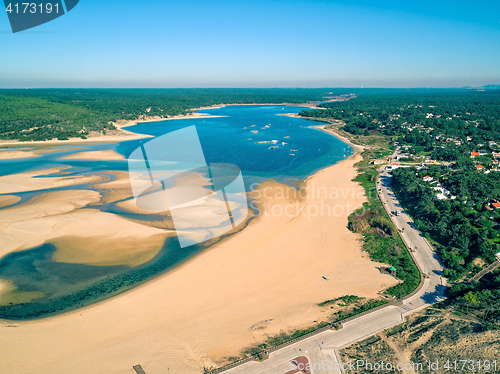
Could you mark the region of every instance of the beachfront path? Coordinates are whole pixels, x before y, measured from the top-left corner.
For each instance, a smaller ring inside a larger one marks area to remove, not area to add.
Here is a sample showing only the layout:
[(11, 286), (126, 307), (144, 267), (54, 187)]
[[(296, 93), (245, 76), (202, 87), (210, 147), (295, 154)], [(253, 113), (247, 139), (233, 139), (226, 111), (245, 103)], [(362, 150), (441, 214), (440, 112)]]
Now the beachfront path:
[[(412, 254), (421, 272), (430, 276), (423, 279), (423, 284), (417, 292), (404, 300), (401, 306), (388, 306), (344, 323), (343, 329), (336, 331), (331, 329), (271, 353), (269, 359), (262, 362), (252, 361), (223, 372), (229, 374), (283, 374), (291, 371), (292, 367), (290, 360), (300, 356), (306, 357), (312, 367), (311, 373), (336, 374), (341, 372), (336, 367), (339, 357), (337, 350), (350, 345), (404, 321), (405, 316), (425, 308), (444, 299), (443, 295), (447, 284), (442, 276), (443, 266), (439, 259), (412, 220), (404, 210), (391, 189), (392, 175), (383, 167), (380, 172), (377, 182), (377, 191), (384, 206), (389, 215), (397, 210), (402, 214), (390, 217), (398, 229), (405, 229), (400, 233), (407, 247), (417, 249)], [(392, 156), (393, 159), (400, 153), (399, 147)]]

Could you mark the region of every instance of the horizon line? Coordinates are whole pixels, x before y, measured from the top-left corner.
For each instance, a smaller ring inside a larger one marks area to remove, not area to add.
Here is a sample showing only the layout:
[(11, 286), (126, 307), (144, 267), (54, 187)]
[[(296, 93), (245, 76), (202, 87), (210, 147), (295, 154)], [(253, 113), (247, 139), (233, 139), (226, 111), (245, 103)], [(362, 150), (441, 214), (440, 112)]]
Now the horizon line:
[(278, 86), (270, 87), (253, 87), (249, 86), (241, 87), (181, 87), (183, 86), (175, 87), (9, 87), (11, 88), (0, 87), (0, 90), (29, 90), (52, 89), (60, 89), (71, 90), (80, 89), (89, 90), (93, 89), (112, 90), (121, 90), (134, 89), (138, 90), (145, 89), (159, 90), (166, 89), (230, 89), (305, 89), (399, 89), (397, 90), (411, 89), (479, 89), (493, 86), (500, 90), (500, 84), (490, 84), (486, 85), (477, 85), (461, 86), (439, 87), (419, 86), (405, 87), (394, 87), (360, 86), (335, 86), (313, 87), (303, 87), (299, 86), (293, 87)]

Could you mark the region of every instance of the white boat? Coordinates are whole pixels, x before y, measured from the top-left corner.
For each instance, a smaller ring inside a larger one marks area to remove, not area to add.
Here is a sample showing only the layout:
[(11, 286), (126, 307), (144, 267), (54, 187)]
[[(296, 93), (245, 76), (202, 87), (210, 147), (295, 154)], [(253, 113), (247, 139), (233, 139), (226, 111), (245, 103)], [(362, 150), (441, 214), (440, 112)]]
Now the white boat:
[(274, 144), (276, 144), (280, 141), (278, 140), (273, 140), (271, 142)]

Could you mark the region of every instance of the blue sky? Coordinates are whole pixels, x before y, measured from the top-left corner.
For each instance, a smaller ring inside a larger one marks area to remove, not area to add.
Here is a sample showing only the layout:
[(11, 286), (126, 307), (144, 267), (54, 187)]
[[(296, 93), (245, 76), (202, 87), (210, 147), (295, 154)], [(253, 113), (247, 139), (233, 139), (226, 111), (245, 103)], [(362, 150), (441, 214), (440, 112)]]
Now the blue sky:
[(255, 0), (251, 1), (141, 0), (82, 0), (71, 12), (49, 23), (20, 33), (12, 34), (6, 13), (0, 11), (0, 88), (23, 87), (456, 87), (468, 85), (500, 84), (500, 1), (397, 0), (305, 1)]

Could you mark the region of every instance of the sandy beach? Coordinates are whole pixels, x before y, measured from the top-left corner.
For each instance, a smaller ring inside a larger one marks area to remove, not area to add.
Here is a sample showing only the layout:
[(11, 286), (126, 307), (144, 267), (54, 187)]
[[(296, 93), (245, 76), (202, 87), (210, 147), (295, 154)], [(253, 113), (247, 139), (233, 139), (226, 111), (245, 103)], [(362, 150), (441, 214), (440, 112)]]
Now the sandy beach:
[[(157, 117), (147, 117), (147, 118), (130, 121), (119, 121), (113, 124), (118, 128), (122, 129), (125, 127), (133, 126), (139, 123), (157, 122), (161, 121), (182, 120), (190, 119), (209, 118), (219, 118), (224, 116), (211, 115), (206, 113), (199, 113), (195, 112), (193, 113), (189, 113), (185, 115), (181, 115), (173, 116), (167, 118)], [(193, 111), (197, 110), (208, 109), (213, 109), (211, 108), (202, 108), (192, 109)], [(218, 108), (222, 106), (215, 106), (214, 108)]]
[(114, 131), (120, 134), (118, 135), (102, 135), (90, 136), (85, 139), (79, 138), (70, 138), (67, 140), (59, 140), (55, 139), (43, 141), (29, 141), (23, 142), (12, 140), (0, 140), (0, 146), (59, 146), (66, 145), (90, 143), (103, 142), (112, 142), (110, 143), (132, 140), (147, 138), (152, 137), (148, 135), (137, 134), (124, 130), (120, 129)]
[[(396, 283), (395, 279), (378, 271), (377, 264), (370, 261), (361, 251), (360, 237), (346, 229), (347, 216), (365, 200), (362, 188), (351, 180), (357, 175), (354, 166), (361, 156), (356, 156), (321, 171), (307, 180), (299, 195), (288, 187), (271, 181), (262, 184), (254, 194), (262, 214), (242, 231), (222, 241), (177, 269), (128, 292), (99, 304), (55, 317), (29, 322), (0, 321), (0, 345), (4, 358), (0, 363), (0, 371), (30, 373), (130, 373), (133, 365), (140, 364), (148, 373), (164, 372), (167, 366), (171, 372), (202, 373), (204, 367), (225, 363), (225, 357), (237, 355), (242, 348), (264, 340), (266, 335), (294, 328), (304, 327), (325, 318), (324, 312), (316, 303), (348, 294), (370, 298), (377, 297), (377, 291)], [(60, 217), (81, 213), (71, 211)], [(87, 200), (99, 198), (88, 194)], [(114, 254), (110, 254), (106, 261), (111, 261)], [(110, 222), (108, 217), (98, 222)]]
[(99, 266), (108, 265), (117, 265), (136, 266), (150, 260), (161, 250), (164, 239), (173, 232), (135, 223), (113, 214), (93, 209), (80, 210), (81, 208), (100, 201), (101, 196), (98, 192), (89, 190), (65, 190), (67, 191), (50, 192), (39, 195), (27, 202), (10, 208), (3, 209), (0, 218), (0, 258), (11, 252), (35, 247), (51, 241), (56, 247), (56, 251), (53, 257), (53, 261), (72, 263), (79, 263)]
[(60, 158), (60, 159), (81, 160), (104, 160), (108, 161), (113, 160), (127, 160), (124, 156), (112, 150), (107, 150), (103, 151), (90, 151), (74, 153)]
[(38, 157), (39, 157), (39, 154), (38, 154), (33, 151), (29, 150), (30, 151), (19, 150), (15, 150), (11, 151), (7, 150), (2, 150), (4, 151), (0, 151), (0, 160), (19, 159)]
[(327, 128), (328, 125), (319, 125), (315, 126), (310, 126), (317, 129), (318, 129), (336, 137), (341, 140), (345, 143), (349, 144), (356, 152), (363, 152), (365, 149), (365, 147), (357, 144), (352, 143), (347, 137), (343, 136), (336, 131), (330, 128)]
[[(237, 356), (243, 349), (282, 331), (306, 327), (325, 318), (326, 309), (316, 305), (323, 301), (350, 294), (375, 299), (378, 291), (397, 283), (394, 278), (382, 274), (361, 250), (360, 237), (346, 228), (347, 216), (366, 201), (363, 189), (351, 180), (356, 176), (355, 164), (362, 157), (357, 153), (350, 158), (317, 173), (301, 183), (298, 189), (269, 180), (260, 184), (250, 195), (260, 213), (244, 230), (219, 242), (206, 251), (174, 270), (121, 295), (97, 304), (58, 316), (27, 322), (0, 321), (0, 347), (8, 358), (0, 362), (0, 371), (30, 373), (86, 373), (90, 371), (112, 373), (129, 373), (133, 365), (140, 364), (148, 372), (164, 372), (167, 366), (172, 372), (201, 373), (204, 367), (223, 365), (229, 356)], [(96, 265), (117, 265), (136, 266), (149, 260), (157, 254), (167, 236), (172, 234), (172, 221), (166, 212), (154, 212), (164, 218), (162, 222), (138, 221), (91, 209), (92, 205), (119, 201), (118, 207), (140, 214), (152, 213), (137, 207), (133, 199), (128, 173), (115, 171), (112, 182), (106, 175), (66, 177), (63, 169), (55, 168), (0, 177), (0, 194), (0, 207), (5, 207), (0, 218), (0, 256), (49, 242), (56, 245), (53, 261)], [(14, 291), (16, 286), (0, 280), (0, 303), (27, 301), (43, 296), (36, 293)], [(90, 182), (97, 191), (82, 189), (43, 193), (22, 204), (10, 207), (20, 200), (14, 193), (68, 186), (75, 188)], [(65, 158), (87, 160), (123, 160), (122, 156), (110, 150), (75, 153)], [(137, 123), (161, 120), (156, 118), (116, 124), (120, 129)], [(197, 213), (186, 206), (186, 226)], [(312, 126), (347, 141), (323, 126)], [(201, 177), (186, 184), (207, 183)], [(208, 117), (202, 114), (182, 117), (183, 119)], [(358, 152), (364, 148), (351, 144)]]
[(34, 191), (81, 184), (90, 183), (94, 183), (100, 181), (102, 177), (98, 176), (66, 176), (59, 174), (64, 168), (60, 167), (58, 168), (53, 168), (40, 171), (32, 171), (23, 173), (0, 176), (0, 194), (6, 194), (29, 191)]
[[(122, 120), (113, 123), (117, 129), (110, 131), (106, 134), (99, 133), (91, 134), (85, 139), (79, 138), (70, 138), (67, 140), (61, 140), (55, 139), (43, 141), (29, 141), (23, 142), (15, 140), (0, 140), (0, 147), (17, 147), (22, 146), (26, 147), (37, 146), (52, 146), (76, 144), (111, 142), (111, 143), (132, 140), (147, 138), (151, 137), (150, 135), (138, 134), (126, 130), (125, 127), (129, 127), (141, 123), (157, 122), (175, 120), (182, 120), (202, 118), (215, 118), (224, 116), (212, 115), (205, 113), (199, 113), (195, 111), (202, 110), (220, 108), (226, 106), (249, 105), (247, 106), (264, 105), (281, 105), (301, 107), (316, 109), (322, 109), (313, 104), (276, 104), (268, 103), (266, 104), (232, 104), (216, 105), (209, 107), (203, 107), (191, 109), (194, 112), (183, 115), (179, 115), (166, 118), (158, 117), (146, 117), (130, 121)], [(0, 160), (27, 158), (36, 157), (41, 153), (37, 151), (22, 151), (14, 149), (0, 150)], [(295, 116), (291, 113), (290, 116)]]
[[(44, 145), (46, 146), (40, 145), (28, 147), (6, 147), (0, 149), (0, 160), (10, 160), (23, 159), (37, 157), (41, 156), (42, 154), (60, 152), (61, 149), (50, 147), (50, 144)], [(72, 148), (64, 148), (64, 151), (68, 151), (79, 148), (74, 147)], [(14, 144), (15, 145), (17, 143), (10, 143), (11, 145)]]
[(0, 195), (0, 208), (2, 208), (7, 207), (16, 203), (20, 201), (21, 199), (20, 197), (12, 195)]
[[(365, 149), (365, 147), (357, 144), (352, 143), (349, 139), (333, 129), (328, 128), (329, 121), (325, 120), (321, 120), (320, 118), (316, 119), (315, 118), (303, 117), (296, 113), (283, 113), (278, 115), (296, 118), (306, 119), (311, 121), (320, 122), (327, 122), (328, 124), (310, 126), (310, 127), (318, 129), (336, 137), (341, 140), (345, 143), (350, 145), (357, 152), (363, 152)], [(319, 109), (325, 109), (323, 108), (316, 108)]]

